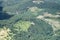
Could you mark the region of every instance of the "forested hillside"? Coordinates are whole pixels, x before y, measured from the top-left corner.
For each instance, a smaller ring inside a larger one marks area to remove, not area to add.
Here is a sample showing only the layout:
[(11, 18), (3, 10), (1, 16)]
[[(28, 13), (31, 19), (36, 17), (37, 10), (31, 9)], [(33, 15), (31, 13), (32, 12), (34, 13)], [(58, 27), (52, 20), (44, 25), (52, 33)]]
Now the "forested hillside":
[(0, 0), (0, 40), (60, 40), (60, 0)]

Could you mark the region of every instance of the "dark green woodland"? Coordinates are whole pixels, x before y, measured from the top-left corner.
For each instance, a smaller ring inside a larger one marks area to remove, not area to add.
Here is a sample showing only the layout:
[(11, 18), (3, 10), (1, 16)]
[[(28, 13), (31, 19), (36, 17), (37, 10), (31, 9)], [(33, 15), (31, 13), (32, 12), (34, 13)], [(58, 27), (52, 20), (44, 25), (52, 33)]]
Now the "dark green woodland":
[(60, 0), (0, 0), (0, 40), (60, 40)]

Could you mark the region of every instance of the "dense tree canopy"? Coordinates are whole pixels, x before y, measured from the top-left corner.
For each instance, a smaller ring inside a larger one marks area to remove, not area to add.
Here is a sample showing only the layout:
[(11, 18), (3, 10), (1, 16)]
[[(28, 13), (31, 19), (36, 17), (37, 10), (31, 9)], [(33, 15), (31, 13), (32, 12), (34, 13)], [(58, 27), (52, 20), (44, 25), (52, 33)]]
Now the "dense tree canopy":
[(0, 1), (4, 1), (2, 2), (3, 4), (0, 3), (0, 5), (4, 5), (5, 6), (0, 6), (0, 11), (1, 9), (0, 14), (0, 40), (60, 40), (60, 2), (59, 4), (60, 1), (58, 0), (0, 0)]

